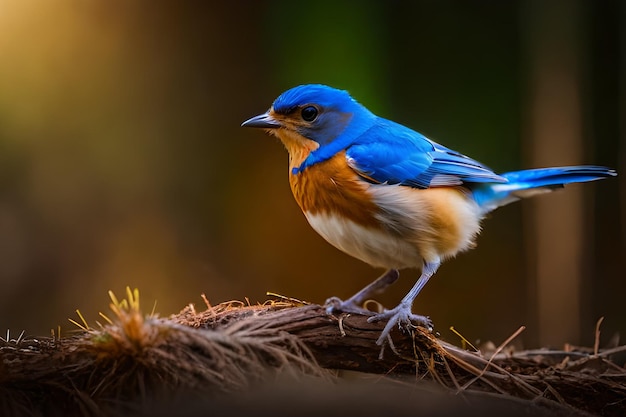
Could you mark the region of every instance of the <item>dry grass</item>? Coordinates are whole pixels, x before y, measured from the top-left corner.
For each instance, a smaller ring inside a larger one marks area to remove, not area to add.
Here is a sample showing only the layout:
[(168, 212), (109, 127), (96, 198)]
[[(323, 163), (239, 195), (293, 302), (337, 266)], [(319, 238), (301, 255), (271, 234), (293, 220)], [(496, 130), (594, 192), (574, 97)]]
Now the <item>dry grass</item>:
[(143, 401), (154, 398), (164, 399), (179, 396), (205, 396), (241, 391), (278, 373), (291, 372), (308, 374), (322, 377), (326, 374), (316, 363), (306, 346), (295, 337), (288, 334), (269, 331), (262, 326), (254, 326), (254, 320), (238, 322), (219, 331), (200, 330), (152, 315), (144, 316), (140, 309), (138, 293), (129, 290), (127, 299), (120, 302), (112, 295), (111, 318), (104, 316), (105, 323), (91, 328), (80, 314), (81, 322), (74, 322), (83, 332), (68, 338), (0, 339), (0, 415), (36, 415), (38, 411), (45, 411), (44, 416), (56, 411), (61, 415), (106, 415), (110, 412), (139, 410)]

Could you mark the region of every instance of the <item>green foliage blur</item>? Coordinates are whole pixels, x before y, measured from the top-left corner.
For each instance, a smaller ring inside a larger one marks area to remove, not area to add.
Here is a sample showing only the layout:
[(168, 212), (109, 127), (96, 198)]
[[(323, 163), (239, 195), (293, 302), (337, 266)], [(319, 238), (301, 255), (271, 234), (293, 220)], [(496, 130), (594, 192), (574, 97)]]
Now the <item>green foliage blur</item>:
[[(0, 328), (40, 335), (61, 324), (63, 333), (73, 329), (67, 320), (77, 307), (88, 319), (107, 309), (107, 290), (123, 293), (124, 286), (139, 287), (146, 311), (156, 299), (158, 312), (168, 316), (193, 301), (202, 309), (201, 292), (213, 303), (248, 297), (251, 302), (264, 301), (266, 290), (318, 303), (333, 295), (347, 297), (381, 273), (337, 251), (311, 230), (292, 198), (287, 181), (287, 155), (278, 141), (259, 132), (239, 128), (241, 121), (266, 110), (281, 91), (298, 84), (318, 82), (349, 90), (357, 99), (378, 114), (407, 125), (500, 171), (528, 167), (524, 136), (528, 77), (524, 47), (528, 9), (523, 1), (438, 1), (344, 2), (244, 1), (233, 2), (84, 0), (0, 0)], [(447, 339), (455, 339), (446, 330), (451, 324), (471, 340), (503, 340), (529, 318), (524, 204), (504, 208), (486, 220), (478, 249), (447, 262), (417, 300), (415, 311), (430, 315)], [(579, 35), (586, 55), (584, 97), (586, 164), (623, 165), (624, 126), (616, 109), (624, 102), (624, 46), (617, 29), (626, 23), (623, 3), (579, 1), (585, 12)], [(624, 293), (624, 233), (616, 226), (624, 219), (616, 181), (595, 184), (587, 227), (596, 231), (589, 247), (587, 271), (594, 282), (588, 314), (591, 320), (606, 314), (605, 329), (626, 330), (620, 303)], [(414, 282), (416, 271), (405, 271), (396, 287), (379, 300), (392, 307)]]

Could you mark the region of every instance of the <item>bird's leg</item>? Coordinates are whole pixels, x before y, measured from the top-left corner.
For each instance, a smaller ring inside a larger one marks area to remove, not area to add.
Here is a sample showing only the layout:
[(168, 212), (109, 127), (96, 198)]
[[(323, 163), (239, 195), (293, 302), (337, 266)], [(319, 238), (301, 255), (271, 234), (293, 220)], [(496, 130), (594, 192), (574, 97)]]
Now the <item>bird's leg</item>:
[(390, 269), (382, 275), (348, 299), (344, 301), (336, 297), (332, 297), (326, 300), (325, 306), (328, 314), (335, 312), (342, 312), (364, 314), (370, 315), (374, 313), (362, 307), (363, 303), (373, 295), (382, 293), (387, 287), (395, 282), (399, 277), (399, 271), (395, 269)]
[(440, 259), (433, 262), (425, 262), (421, 275), (415, 284), (397, 306), (394, 308), (375, 315), (369, 318), (367, 322), (375, 322), (387, 319), (387, 323), (376, 343), (382, 345), (390, 333), (393, 327), (397, 324), (400, 328), (408, 329), (415, 324), (423, 326), (432, 331), (432, 322), (428, 317), (414, 314), (411, 311), (413, 302), (416, 297), (436, 271), (440, 265)]

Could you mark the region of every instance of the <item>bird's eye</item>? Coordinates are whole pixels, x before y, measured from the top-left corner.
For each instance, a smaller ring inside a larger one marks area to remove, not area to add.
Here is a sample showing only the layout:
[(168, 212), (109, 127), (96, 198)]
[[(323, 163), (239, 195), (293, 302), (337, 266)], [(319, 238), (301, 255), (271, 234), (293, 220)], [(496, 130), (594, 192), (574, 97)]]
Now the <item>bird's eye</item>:
[(313, 122), (311, 121), (315, 120), (318, 115), (318, 110), (316, 107), (312, 106), (307, 106), (302, 109), (301, 112), (302, 119), (308, 122)]

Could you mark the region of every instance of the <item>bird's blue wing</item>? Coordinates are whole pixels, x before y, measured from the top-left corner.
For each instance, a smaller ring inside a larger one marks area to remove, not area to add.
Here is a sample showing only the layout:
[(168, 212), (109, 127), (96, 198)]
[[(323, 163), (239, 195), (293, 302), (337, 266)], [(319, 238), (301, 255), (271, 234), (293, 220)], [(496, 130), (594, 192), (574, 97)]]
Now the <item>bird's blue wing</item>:
[(380, 118), (371, 128), (359, 137), (346, 151), (348, 163), (357, 173), (373, 182), (404, 185), (417, 188), (460, 185), (464, 183), (505, 182), (508, 181), (480, 163), (470, 158), (436, 143), (409, 128), (385, 119)]

